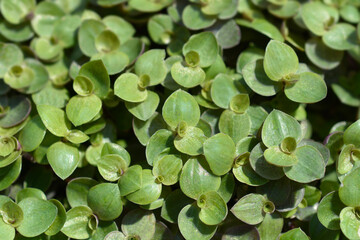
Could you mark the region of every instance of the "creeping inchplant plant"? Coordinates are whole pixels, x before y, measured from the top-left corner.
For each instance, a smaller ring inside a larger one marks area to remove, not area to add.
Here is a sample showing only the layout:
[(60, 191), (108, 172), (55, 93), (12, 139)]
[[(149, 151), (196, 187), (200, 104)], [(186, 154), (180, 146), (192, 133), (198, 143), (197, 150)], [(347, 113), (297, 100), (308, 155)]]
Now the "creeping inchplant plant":
[(101, 240), (319, 240), (360, 239), (360, 24), (360, 2), (355, 0), (326, 0), (312, 1), (278, 0), (0, 0), (0, 183), (0, 240), (63, 240), (78, 239)]

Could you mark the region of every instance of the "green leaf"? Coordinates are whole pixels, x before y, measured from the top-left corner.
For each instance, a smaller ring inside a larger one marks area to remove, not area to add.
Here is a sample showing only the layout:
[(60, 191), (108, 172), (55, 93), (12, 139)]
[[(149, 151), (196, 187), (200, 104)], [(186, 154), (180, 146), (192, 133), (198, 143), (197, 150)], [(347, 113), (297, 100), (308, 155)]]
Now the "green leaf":
[(173, 129), (174, 129), (178, 126), (181, 121), (185, 122), (189, 126), (196, 126), (200, 118), (200, 110), (199, 106), (193, 96), (188, 93), (184, 91), (179, 89), (170, 95), (166, 100), (163, 106), (162, 111), (163, 117), (166, 123)]
[(341, 202), (337, 191), (329, 193), (325, 196), (324, 197), (319, 204), (317, 212), (317, 216), (322, 225), (324, 225), (327, 229), (336, 230), (340, 229), (340, 214), (341, 210), (346, 206)]
[(264, 155), (266, 161), (271, 164), (280, 167), (290, 167), (295, 165), (298, 161), (297, 157), (293, 154), (289, 154), (284, 152), (277, 146), (272, 146), (265, 150)]
[(50, 199), (52, 200), (48, 200), (52, 203), (57, 207), (57, 215), (54, 221), (50, 227), (46, 230), (45, 234), (49, 236), (51, 236), (55, 235), (60, 232), (66, 221), (66, 211), (63, 205), (59, 201), (55, 199)]
[(109, 75), (113, 75), (118, 73), (124, 70), (125, 68), (129, 63), (129, 57), (125, 53), (118, 51), (114, 51), (110, 52), (103, 52), (96, 54), (91, 57), (91, 61), (96, 60), (101, 60), (105, 66), (107, 71)]
[(6, 44), (2, 43), (1, 45), (0, 43), (0, 77), (3, 78), (5, 74), (12, 66), (21, 64), (22, 63), (24, 58), (23, 54), (21, 50), (17, 45), (13, 44)]
[[(240, 114), (229, 110), (225, 110), (221, 115), (219, 121), (219, 128), (220, 132), (225, 134), (231, 137), (234, 143), (238, 142), (249, 135), (250, 131), (251, 124), (250, 119), (247, 113)], [(241, 128), (237, 127), (239, 126), (243, 126)]]
[(147, 96), (145, 100), (139, 103), (125, 102), (126, 107), (129, 111), (131, 113), (137, 118), (140, 120), (145, 121), (149, 119), (155, 112), (159, 104), (160, 100), (159, 96), (155, 92), (149, 91), (147, 91)]
[(0, 235), (4, 237), (4, 240), (13, 240), (15, 237), (15, 229), (11, 226), (10, 225), (5, 223), (1, 218), (0, 221)]
[(290, 167), (284, 167), (284, 171), (286, 176), (291, 179), (297, 182), (304, 183), (308, 183), (313, 181), (319, 179), (323, 178), (325, 171), (325, 164), (323, 159), (319, 151), (315, 148), (309, 145), (298, 147), (294, 153), (298, 161), (296, 164)]
[(66, 114), (69, 120), (76, 126), (82, 125), (91, 121), (100, 111), (102, 107), (102, 103), (100, 99), (100, 98), (95, 95), (90, 95), (88, 96), (75, 96), (70, 99), (66, 107)]
[(22, 167), (22, 158), (20, 157), (18, 157), (14, 162), (4, 167), (0, 168), (0, 189), (1, 191), (4, 190), (14, 183), (17, 178), (19, 177)]
[(305, 190), (303, 185), (299, 183), (292, 181), (285, 177), (281, 178), (281, 179), (268, 182), (268, 183), (257, 188), (257, 192), (265, 197), (270, 201), (273, 202), (278, 212), (287, 212), (292, 210), (299, 206), (304, 197)]
[[(87, 239), (92, 236), (92, 235), (97, 226), (97, 221), (98, 221), (94, 215), (93, 215), (92, 211), (89, 207), (85, 206), (77, 206), (75, 207), (70, 209), (66, 214), (66, 221), (61, 231), (63, 233), (68, 237), (70, 238), (81, 239)], [(95, 229), (90, 229), (94, 227), (95, 226)]]
[(185, 122), (180, 122), (177, 128), (177, 135), (174, 140), (174, 145), (177, 150), (182, 153), (184, 153), (191, 156), (195, 156), (203, 153), (203, 145), (206, 139), (206, 137), (201, 129), (196, 127), (187, 126)]
[(20, 133), (19, 137), (19, 141), (22, 147), (23, 151), (28, 152), (34, 151), (41, 143), (45, 137), (46, 129), (38, 115), (34, 116), (36, 117), (31, 118), (24, 128)]
[(284, 223), (284, 221), (282, 217), (278, 212), (275, 212), (271, 214), (266, 214), (263, 220), (257, 227), (257, 229), (259, 233), (260, 239), (265, 240), (269, 240), (276, 239), (280, 234), (282, 230)]
[(95, 46), (95, 40), (99, 33), (100, 34), (106, 28), (105, 24), (103, 22), (93, 19), (86, 19), (86, 20), (82, 22), (80, 28), (79, 27), (78, 38), (79, 46), (83, 54), (89, 57), (90, 57), (98, 52)]
[[(102, 240), (106, 239), (105, 237), (111, 232), (117, 231), (119, 229), (114, 221), (102, 222), (104, 221), (99, 221), (98, 227), (97, 228), (95, 232), (89, 239), (90, 240)], [(120, 239), (122, 239), (121, 237)]]
[(279, 145), (284, 138), (291, 137), (295, 139), (298, 144), (302, 137), (301, 129), (300, 125), (296, 120), (296, 119), (285, 113), (278, 110), (273, 110), (267, 117), (263, 125), (261, 134), (263, 143), (268, 147), (275, 146)]
[(263, 211), (263, 210), (266, 200), (262, 195), (258, 194), (248, 194), (240, 199), (231, 209), (230, 211), (239, 219), (244, 222), (251, 225), (254, 225), (262, 222), (265, 216), (266, 212)]
[(174, 143), (174, 137), (172, 132), (168, 130), (164, 129), (160, 129), (151, 136), (148, 142), (146, 149), (146, 158), (149, 165), (152, 166), (154, 162), (155, 161), (160, 157), (161, 157), (165, 150), (167, 153), (173, 150), (175, 150)]
[(88, 205), (93, 211), (100, 220), (107, 221), (113, 220), (119, 217), (122, 211), (123, 205), (121, 200), (119, 188), (117, 184), (107, 183), (101, 183), (89, 189), (87, 199)]
[(360, 20), (360, 14), (358, 10), (354, 5), (350, 4), (345, 4), (341, 6), (339, 13), (342, 18), (347, 21), (355, 24), (359, 22)]
[(242, 73), (242, 69), (249, 63), (254, 62), (264, 57), (265, 52), (263, 49), (254, 47), (249, 47), (240, 53), (237, 59), (236, 66), (236, 70), (238, 73)]
[(286, 44), (275, 40), (271, 40), (268, 44), (265, 51), (264, 62), (263, 62), (266, 75), (273, 81), (278, 81), (289, 78), (297, 71), (299, 63), (298, 58), (294, 50)]
[(243, 65), (242, 71), (246, 84), (256, 93), (263, 96), (272, 96), (274, 95), (281, 90), (282, 86), (282, 84), (281, 83), (272, 81), (266, 74), (263, 67), (263, 61), (264, 60), (260, 59), (255, 61), (247, 63), (244, 67)]
[(165, 56), (165, 51), (163, 50), (157, 49), (153, 49), (148, 51), (143, 54), (136, 60), (135, 67), (135, 72), (140, 78), (141, 80), (142, 76), (146, 76), (149, 80), (148, 86), (153, 86), (159, 84), (164, 81), (165, 78), (167, 74), (167, 68), (164, 60)]
[(21, 208), (24, 214), (24, 218), (21, 224), (17, 229), (20, 234), (26, 237), (34, 237), (39, 235), (47, 230), (55, 220), (57, 215), (57, 207), (52, 203), (48, 201), (44, 200), (37, 199), (37, 198), (30, 197), (23, 200), (18, 204)]
[(339, 23), (335, 25), (330, 29), (330, 30), (323, 35), (322, 39), (325, 45), (326, 45), (330, 48), (337, 50), (348, 50), (358, 45), (358, 42), (356, 34), (356, 28), (350, 24), (344, 23)]
[(209, 191), (217, 191), (220, 186), (221, 182), (221, 178), (212, 174), (209, 168), (205, 159), (200, 157), (195, 158), (190, 158), (184, 165), (180, 177), (180, 187), (184, 194), (191, 198), (196, 199), (201, 195)]
[(314, 37), (313, 37), (306, 42), (305, 47), (305, 51), (306, 55), (310, 60), (310, 61), (318, 67), (325, 70), (330, 70), (335, 68), (340, 64), (344, 54), (343, 53), (342, 51), (335, 50), (330, 48), (326, 46), (320, 38)]
[(343, 136), (343, 140), (344, 144), (352, 144), (356, 146), (354, 147), (360, 147), (360, 141), (358, 137), (357, 137), (360, 132), (360, 121), (358, 120), (350, 125), (345, 131)]
[(79, 177), (81, 178), (76, 178), (71, 180), (68, 184), (66, 188), (66, 194), (67, 200), (72, 208), (83, 205), (87, 205), (87, 197), (89, 189), (97, 184), (97, 181), (94, 180), (90, 178), (84, 177)]
[(105, 98), (107, 95), (110, 89), (110, 79), (107, 71), (106, 68), (101, 60), (95, 60), (88, 62), (81, 66), (79, 73), (80, 76), (83, 76), (89, 78), (92, 83), (94, 87), (94, 94), (101, 98)]
[(104, 240), (125, 240), (125, 235), (121, 232), (117, 231), (113, 231), (109, 233), (105, 236)]
[(113, 182), (114, 181), (118, 180), (124, 173), (127, 169), (128, 165), (126, 161), (120, 156), (115, 154), (109, 154), (102, 156), (97, 162), (97, 166), (100, 174), (105, 180)]
[(22, 223), (23, 219), (23, 212), (19, 205), (10, 200), (1, 205), (0, 207), (0, 211), (2, 216), (2, 220), (7, 224), (8, 224), (13, 227), (17, 227)]
[(0, 118), (0, 127), (5, 128), (10, 128), (24, 122), (29, 115), (31, 111), (31, 103), (29, 99), (23, 96), (19, 95), (11, 97), (8, 100), (8, 105), (9, 109), (7, 113), (6, 113), (4, 117)]
[(355, 207), (360, 205), (360, 192), (357, 184), (360, 176), (360, 168), (357, 168), (344, 177), (342, 184), (339, 189), (339, 196), (342, 202), (346, 205), (350, 207)]
[(265, 147), (260, 143), (259, 142), (252, 150), (249, 157), (251, 166), (257, 174), (266, 179), (272, 180), (276, 180), (279, 179), (284, 176), (284, 173), (282, 168), (274, 165), (269, 164), (265, 159), (263, 155), (264, 155), (264, 151)]
[(213, 33), (209, 32), (201, 32), (203, 33), (196, 34), (191, 36), (189, 40), (184, 44), (183, 49), (183, 55), (186, 56), (189, 52), (193, 51), (197, 53), (198, 53), (200, 59), (199, 64), (199, 66), (203, 68), (208, 67), (213, 64), (216, 60), (218, 53), (218, 46), (217, 41)]
[[(299, 75), (299, 79), (293, 83), (286, 83), (284, 91), (286, 96), (291, 100), (295, 102), (304, 103), (313, 103), (318, 102), (322, 100), (326, 97), (327, 93), (327, 87), (325, 82), (320, 75), (310, 72), (304, 72)], [(311, 87), (312, 91), (308, 91)]]
[(115, 95), (124, 100), (129, 102), (136, 103), (142, 102), (145, 101), (148, 95), (148, 90), (147, 92), (146, 87), (149, 83), (147, 82), (149, 81), (148, 77), (139, 78), (138, 76), (132, 73), (125, 73), (121, 75), (116, 79), (114, 87), (114, 91)]
[(199, 209), (195, 204), (189, 204), (183, 208), (179, 214), (178, 221), (178, 225), (181, 233), (184, 237), (186, 239), (192, 239), (192, 238), (200, 240), (208, 240), (212, 238), (216, 231), (217, 227), (216, 225), (211, 226), (206, 224), (202, 223), (199, 217), (199, 215), (201, 211), (200, 207)]
[(42, 121), (45, 126), (50, 132), (56, 136), (61, 137), (67, 136), (70, 130), (71, 126), (68, 120), (67, 119), (64, 111), (56, 107), (48, 105), (37, 105), (37, 109), (40, 117)]
[(118, 184), (120, 191), (121, 196), (125, 196), (140, 189), (142, 185), (142, 170), (141, 166), (137, 165), (134, 165), (129, 167), (125, 173), (121, 176), (118, 182)]
[(40, 190), (36, 188), (23, 188), (23, 189), (19, 191), (16, 195), (16, 202), (18, 202), (18, 203), (23, 200), (27, 198), (32, 197), (42, 200), (47, 200), (45, 193)]
[(80, 160), (79, 153), (78, 149), (68, 144), (61, 142), (57, 142), (52, 145), (49, 148), (47, 152), (47, 158), (50, 164), (56, 175), (60, 177), (62, 179), (64, 179), (70, 176), (75, 170)]
[(161, 193), (162, 187), (162, 185), (156, 181), (156, 177), (152, 175), (151, 170), (147, 169), (143, 169), (145, 170), (142, 170), (142, 185), (140, 189), (134, 192), (129, 194), (126, 196), (128, 200), (136, 204), (143, 205), (149, 204), (158, 199)]
[(221, 177), (221, 184), (217, 192), (222, 198), (225, 202), (225, 203), (229, 202), (232, 197), (234, 191), (235, 185), (235, 181), (233, 175), (230, 173), (228, 173)]
[(235, 145), (231, 138), (227, 134), (219, 133), (207, 139), (204, 143), (204, 155), (207, 161), (212, 172), (216, 175), (220, 176), (225, 174), (230, 171), (233, 165), (235, 154)]
[(161, 182), (162, 184), (167, 185), (171, 185), (175, 184), (178, 180), (180, 176), (181, 168), (182, 170), (183, 163), (181, 158), (175, 155), (168, 155), (159, 159), (154, 162), (153, 173), (156, 178), (157, 176), (157, 180)]
[(183, 207), (184, 207), (189, 204), (193, 203), (193, 200), (188, 198), (186, 195), (185, 196), (181, 190), (182, 189), (177, 189), (169, 193), (169, 194), (165, 199), (165, 200), (161, 209), (161, 217), (171, 223), (177, 223), (178, 219), (178, 216)]
[(318, 36), (321, 36), (325, 34), (327, 30), (327, 27), (331, 24), (332, 18), (331, 20), (332, 16), (329, 13), (326, 7), (326, 5), (321, 2), (308, 2), (310, 3), (303, 4), (301, 8), (300, 15), (301, 13), (301, 18), (306, 27), (313, 33)]
[(36, 5), (36, 1), (34, 0), (14, 0), (16, 1), (9, 0), (5, 0), (1, 2), (1, 12), (5, 19), (9, 22), (13, 24), (18, 24), (26, 20), (26, 16), (32, 11), (34, 10)]
[(220, 223), (226, 218), (227, 214), (227, 206), (225, 202), (221, 196), (216, 192), (215, 191), (211, 191), (201, 195), (197, 200), (197, 204), (201, 209), (199, 215), (199, 219), (204, 223), (208, 225), (216, 225)]
[(137, 209), (127, 213), (124, 217), (122, 221), (121, 228), (122, 232), (128, 237), (133, 237), (137, 236), (141, 239), (147, 240), (151, 240), (155, 232), (155, 228), (156, 220), (154, 215), (152, 212), (143, 210), (141, 209)]
[(360, 222), (358, 216), (358, 208), (348, 207), (346, 207), (340, 211), (340, 225), (342, 233), (348, 238), (351, 239), (358, 239), (360, 238), (359, 234)]
[(204, 71), (198, 66), (188, 66), (183, 63), (179, 61), (179, 62), (174, 63), (171, 68), (171, 75), (175, 82), (182, 86), (186, 88), (192, 88), (199, 85), (200, 84), (205, 80), (206, 76)]
[(246, 93), (245, 89), (244, 88), (238, 81), (234, 81), (230, 76), (222, 73), (219, 73), (214, 79), (211, 85), (211, 98), (214, 103), (218, 106), (225, 109), (229, 108), (231, 100), (233, 97), (240, 93)]
[(163, 119), (161, 115), (157, 112), (155, 112), (148, 120), (144, 121), (142, 121), (136, 118), (133, 121), (133, 129), (135, 134), (139, 141), (142, 145), (146, 146), (151, 136), (161, 129), (166, 128), (166, 124)]
[(213, 16), (211, 16), (204, 14), (199, 6), (192, 4), (188, 4), (184, 9), (182, 13), (182, 20), (185, 26), (190, 29), (193, 30), (197, 30), (204, 29), (211, 26), (216, 22), (216, 18)]
[(307, 240), (310, 238), (300, 229), (302, 228), (295, 228), (285, 233), (280, 236), (279, 240)]
[(82, 131), (74, 129), (75, 130), (70, 130), (69, 134), (66, 137), (67, 140), (74, 144), (78, 144), (86, 142), (88, 139), (89, 141), (89, 136), (82, 132)]

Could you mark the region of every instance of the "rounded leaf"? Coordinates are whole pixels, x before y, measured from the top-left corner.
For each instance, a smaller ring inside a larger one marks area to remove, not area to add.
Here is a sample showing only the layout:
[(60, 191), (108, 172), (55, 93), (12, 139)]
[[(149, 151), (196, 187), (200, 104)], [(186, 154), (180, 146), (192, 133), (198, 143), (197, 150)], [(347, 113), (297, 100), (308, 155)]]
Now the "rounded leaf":
[(159, 159), (154, 162), (153, 173), (162, 184), (167, 185), (172, 185), (176, 183), (178, 181), (183, 164), (182, 159), (175, 155), (167, 155)]
[(266, 213), (263, 210), (266, 200), (262, 195), (258, 194), (248, 194), (240, 199), (231, 209), (230, 211), (239, 219), (244, 222), (251, 225), (254, 225), (262, 222), (264, 218)]
[[(97, 226), (97, 221), (98, 221), (93, 214), (91, 209), (89, 207), (85, 206), (77, 206), (75, 207), (70, 209), (66, 214), (66, 221), (61, 231), (63, 233), (68, 237), (70, 238), (81, 239), (87, 239), (92, 236), (93, 233)], [(90, 226), (95, 227), (95, 229), (91, 229)]]
[(57, 207), (52, 203), (48, 201), (30, 197), (19, 202), (18, 206), (19, 205), (23, 211), (24, 215), (24, 218), (21, 225), (17, 227), (17, 231), (22, 235), (28, 237), (34, 237), (39, 235), (47, 230), (55, 220), (57, 215)]
[(199, 215), (199, 219), (204, 223), (208, 225), (217, 225), (223, 221), (226, 218), (227, 214), (227, 206), (225, 202), (221, 196), (216, 192), (215, 191), (211, 191), (201, 195), (197, 200), (197, 204), (201, 209)]
[(107, 221), (113, 220), (119, 217), (122, 211), (123, 205), (121, 200), (119, 188), (117, 184), (107, 183), (101, 183), (89, 189), (87, 197), (87, 201), (89, 206), (100, 220)]
[(201, 195), (209, 191), (217, 191), (220, 186), (221, 182), (221, 178), (212, 174), (209, 168), (208, 168), (206, 160), (203, 158), (199, 157), (197, 158), (190, 158), (184, 165), (180, 177), (180, 187), (184, 194), (191, 198), (196, 199)]
[(93, 94), (94, 95), (84, 96), (75, 96), (71, 98), (66, 106), (66, 114), (68, 118), (74, 125), (74, 126), (78, 126), (89, 122), (99, 113), (102, 107), (102, 102), (99, 97)]
[(204, 224), (200, 219), (199, 216), (201, 209), (199, 208), (194, 204), (189, 204), (183, 208), (179, 214), (178, 221), (178, 225), (181, 233), (184, 238), (187, 239), (210, 240), (213, 236), (217, 230), (217, 226), (215, 225), (212, 226)]
[(188, 93), (184, 91), (179, 89), (170, 95), (166, 100), (163, 106), (162, 111), (163, 117), (166, 123), (173, 129), (177, 127), (179, 123), (183, 121), (189, 126), (196, 126), (200, 118), (200, 110), (199, 106), (193, 96)]
[(80, 160), (79, 153), (78, 149), (68, 144), (61, 142), (57, 142), (52, 145), (49, 148), (47, 152), (47, 158), (50, 164), (56, 175), (60, 177), (62, 179), (64, 179), (70, 176), (75, 170)]
[(191, 36), (189, 40), (184, 44), (183, 49), (183, 55), (186, 56), (189, 52), (193, 51), (197, 53), (198, 53), (200, 59), (199, 62), (199, 66), (203, 68), (208, 67), (214, 63), (216, 61), (218, 53), (218, 46), (217, 41), (213, 33), (209, 32), (201, 32), (203, 33), (196, 34)]
[(114, 94), (120, 98), (124, 100), (129, 102), (136, 103), (143, 102), (147, 97), (148, 96), (148, 92), (145, 87), (147, 85), (141, 86), (146, 82), (145, 80), (146, 78), (141, 79), (136, 75), (132, 73), (126, 73), (122, 74), (116, 79), (114, 87)]
[(279, 41), (271, 40), (266, 47), (263, 65), (264, 65), (264, 70), (266, 74), (271, 80), (276, 81), (289, 77), (297, 71), (299, 65), (299, 61), (297, 56), (294, 50), (289, 46)]
[(232, 139), (228, 135), (221, 133), (219, 133), (207, 139), (204, 143), (204, 155), (207, 161), (212, 172), (216, 175), (220, 176), (225, 174), (230, 171), (233, 165), (235, 154), (235, 145)]
[(145, 100), (139, 103), (125, 102), (126, 107), (129, 111), (131, 113), (137, 118), (143, 121), (145, 121), (149, 119), (155, 112), (159, 104), (160, 100), (159, 96), (155, 92), (149, 91), (147, 91), (147, 96)]
[(341, 211), (345, 206), (341, 201), (340, 199), (337, 191), (336, 191), (329, 193), (325, 196), (324, 197), (319, 204), (317, 212), (317, 216), (322, 225), (323, 225), (327, 228), (332, 230), (336, 230), (340, 229), (340, 216), (339, 216)]
[[(293, 83), (286, 83), (284, 91), (286, 96), (291, 100), (295, 102), (304, 103), (313, 103), (318, 102), (322, 100), (326, 97), (327, 93), (327, 87), (325, 82), (320, 75), (310, 72), (304, 72), (299, 75), (299, 79)], [(311, 89), (311, 91), (308, 90)]]
[(165, 51), (163, 50), (157, 49), (153, 49), (148, 51), (143, 54), (136, 60), (135, 67), (135, 73), (141, 78), (142, 76), (146, 76), (150, 79), (149, 80), (148, 86), (153, 86), (158, 84), (164, 81), (167, 74), (167, 68), (164, 60), (165, 56)]
[(156, 219), (153, 213), (149, 211), (146, 211), (141, 209), (137, 209), (127, 213), (122, 220), (121, 229), (124, 234), (129, 237), (134, 237), (138, 236), (141, 240), (151, 240), (155, 232)]
[(360, 206), (360, 193), (357, 182), (358, 183), (359, 182), (360, 174), (360, 168), (357, 168), (344, 177), (342, 184), (339, 189), (339, 196), (342, 202), (346, 205), (352, 207)]

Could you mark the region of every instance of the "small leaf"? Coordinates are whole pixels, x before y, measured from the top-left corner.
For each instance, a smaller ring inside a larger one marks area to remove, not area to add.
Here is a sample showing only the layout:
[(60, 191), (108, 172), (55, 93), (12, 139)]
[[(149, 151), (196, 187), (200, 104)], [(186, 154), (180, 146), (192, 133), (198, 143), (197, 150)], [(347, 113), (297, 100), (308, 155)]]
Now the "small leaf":
[(34, 151), (41, 143), (45, 137), (46, 129), (39, 116), (39, 115), (34, 116), (36, 117), (31, 118), (24, 128), (20, 133), (19, 137), (19, 141), (22, 147), (23, 151), (28, 152)]
[(355, 207), (360, 205), (360, 192), (358, 186), (358, 184), (353, 184), (358, 182), (360, 175), (360, 168), (357, 168), (344, 177), (342, 184), (339, 189), (339, 196), (342, 202), (346, 205), (350, 207)]
[(155, 232), (155, 228), (156, 220), (154, 215), (152, 212), (143, 210), (141, 209), (137, 209), (127, 213), (124, 217), (122, 221), (121, 228), (122, 232), (127, 236), (133, 237), (137, 236), (138, 237), (142, 239), (140, 240), (151, 240)]
[(142, 185), (142, 169), (140, 165), (134, 165), (129, 167), (125, 173), (121, 176), (118, 182), (118, 186), (119, 186), (121, 196), (125, 196), (140, 189)]
[(159, 96), (155, 92), (149, 91), (147, 91), (147, 95), (146, 99), (142, 102), (139, 103), (125, 102), (126, 107), (129, 111), (131, 113), (137, 118), (143, 121), (145, 121), (149, 119), (155, 112), (159, 104), (160, 100)]
[(61, 142), (57, 142), (52, 145), (49, 148), (47, 152), (47, 157), (50, 164), (56, 175), (57, 175), (62, 179), (64, 179), (70, 176), (75, 170), (80, 160), (79, 153), (78, 149), (68, 144), (66, 144)]
[(186, 88), (192, 88), (199, 85), (200, 84), (205, 80), (206, 76), (204, 71), (198, 66), (189, 66), (183, 65), (183, 63), (179, 61), (172, 65), (171, 70), (171, 75), (175, 82), (182, 86)]
[(141, 76), (146, 76), (150, 79), (149, 80), (148, 86), (153, 86), (158, 84), (164, 81), (165, 78), (167, 73), (167, 68), (165, 64), (164, 57), (165, 59), (165, 51), (163, 50), (157, 49), (153, 49), (148, 51), (143, 54), (136, 60), (135, 67), (135, 73), (141, 78), (143, 77)]
[(207, 161), (211, 169), (214, 174), (220, 176), (225, 174), (231, 170), (234, 161), (235, 153), (235, 144), (229, 136), (222, 133), (220, 133), (211, 137), (204, 142), (204, 154)]
[(191, 51), (197, 52), (200, 58), (199, 65), (199, 66), (203, 68), (208, 67), (213, 64), (216, 60), (218, 53), (218, 45), (215, 36), (210, 32), (201, 32), (203, 33), (196, 34), (191, 36), (187, 43), (184, 44), (183, 49), (183, 55), (185, 56)]
[(94, 89), (94, 94), (101, 98), (105, 98), (107, 95), (110, 89), (110, 81), (109, 76), (105, 67), (101, 60), (95, 60), (86, 63), (82, 65), (79, 72), (79, 76), (83, 76), (88, 78), (93, 83)]
[(290, 167), (295, 165), (298, 161), (297, 157), (295, 155), (291, 154), (284, 153), (280, 148), (276, 146), (273, 146), (265, 150), (264, 155), (266, 161), (271, 164), (280, 167)]
[[(203, 153), (203, 143), (205, 142), (206, 138), (203, 131), (199, 128), (195, 127), (190, 127), (192, 126), (187, 127), (185, 122), (181, 122), (180, 121), (178, 128), (177, 127), (178, 134), (175, 138), (174, 141), (174, 145), (177, 150), (182, 153), (184, 153), (191, 156), (196, 156)], [(185, 123), (185, 125), (181, 124)], [(182, 130), (181, 126), (183, 126)]]
[[(304, 72), (299, 75), (299, 80), (293, 83), (286, 83), (284, 91), (286, 96), (291, 100), (295, 102), (304, 103), (313, 103), (318, 102), (322, 100), (326, 97), (327, 93), (327, 87), (325, 81), (317, 74), (310, 72)], [(308, 90), (311, 89), (311, 91)]]
[(40, 117), (45, 126), (50, 132), (56, 136), (61, 137), (62, 137), (66, 136), (69, 132), (71, 127), (69, 122), (67, 119), (64, 111), (56, 107), (48, 105), (37, 105), (37, 109)]
[(19, 203), (19, 205), (23, 211), (24, 217), (22, 224), (18, 228), (17, 226), (17, 230), (22, 236), (29, 237), (34, 237), (39, 235), (47, 230), (51, 225), (54, 221), (57, 215), (57, 209), (55, 205), (48, 201), (31, 197), (23, 200)]
[(284, 171), (286, 176), (291, 179), (298, 182), (304, 183), (308, 183), (318, 179), (320, 179), (324, 176), (325, 172), (325, 164), (323, 159), (319, 151), (315, 148), (311, 146), (308, 145), (297, 148), (294, 153), (298, 161), (296, 164), (290, 167), (284, 167)]
[(203, 29), (209, 27), (215, 23), (217, 19), (213, 16), (209, 16), (203, 13), (200, 8), (199, 6), (192, 4), (188, 4), (184, 9), (182, 13), (182, 20), (185, 26), (190, 29), (193, 30), (198, 30)]
[[(234, 143), (238, 142), (249, 135), (250, 131), (251, 124), (250, 119), (247, 113), (240, 114), (229, 110), (225, 110), (221, 115), (219, 121), (219, 128), (220, 132), (225, 134), (231, 137)], [(241, 128), (237, 126), (242, 126)]]
[(217, 226), (216, 225), (210, 226), (205, 224), (200, 221), (199, 215), (201, 211), (200, 207), (199, 209), (195, 204), (189, 204), (183, 208), (179, 214), (178, 221), (178, 225), (181, 233), (185, 238), (186, 239), (192, 239), (192, 238), (200, 240), (210, 240), (213, 236), (217, 230)]
[(346, 207), (340, 211), (340, 225), (342, 233), (348, 238), (351, 239), (357, 239), (359, 238), (359, 234), (360, 222), (358, 218), (358, 211), (360, 211), (356, 208), (350, 207)]
[(291, 76), (297, 71), (299, 63), (298, 58), (295, 52), (292, 48), (285, 44), (279, 41), (271, 40), (268, 44), (265, 51), (264, 62), (263, 62), (266, 75), (273, 81), (279, 81), (286, 78)]
[(251, 225), (254, 225), (262, 222), (265, 216), (265, 212), (263, 210), (264, 205), (266, 201), (264, 197), (259, 194), (248, 194), (242, 198), (232, 207), (230, 211), (239, 219), (244, 222)]
[[(66, 214), (66, 221), (61, 231), (68, 237), (70, 238), (81, 239), (87, 239), (92, 236), (93, 233), (96, 228), (97, 226), (97, 221), (98, 221), (94, 215), (93, 215), (92, 211), (89, 207), (85, 206), (77, 206), (75, 207), (70, 209)], [(90, 226), (95, 228), (95, 229), (91, 229)]]
[(336, 230), (340, 229), (340, 214), (341, 210), (346, 206), (341, 202), (337, 191), (330, 193), (323, 197), (323, 198), (319, 204), (317, 212), (317, 216), (320, 222), (327, 228), (332, 230)]
[(265, 121), (263, 125), (262, 132), (262, 138), (263, 142), (267, 147), (276, 146), (280, 144), (285, 137), (291, 137), (295, 139), (298, 144), (302, 137), (300, 125), (294, 118), (289, 115), (278, 110), (273, 110), (268, 116)]
[(177, 156), (173, 155), (167, 155), (158, 160), (154, 162), (153, 173), (155, 177), (157, 177), (158, 181), (165, 185), (172, 185), (176, 183), (178, 181), (183, 164), (181, 159)]
[(199, 215), (199, 219), (204, 223), (208, 225), (216, 225), (223, 221), (226, 218), (227, 214), (227, 206), (225, 202), (222, 198), (218, 193), (214, 191), (210, 191), (200, 196), (197, 201), (197, 205), (201, 208)]
[(310, 238), (300, 229), (302, 228), (295, 228), (285, 233), (280, 236), (279, 240), (294, 240), (292, 239), (301, 240), (307, 240)]
[(97, 164), (99, 172), (104, 179), (108, 181), (115, 181), (119, 179), (124, 173), (127, 169), (128, 166), (126, 161), (120, 156), (115, 154), (109, 154), (102, 156), (97, 162)]
[(220, 186), (221, 182), (221, 178), (217, 176), (213, 175), (208, 167), (205, 159), (200, 157), (196, 158), (191, 158), (184, 164), (183, 169), (180, 176), (180, 187), (184, 194), (191, 198), (196, 199), (201, 195), (209, 191), (217, 191)]
[(135, 103), (142, 102), (147, 99), (148, 92), (145, 87), (148, 85), (148, 77), (139, 78), (138, 76), (132, 73), (125, 73), (123, 74), (122, 74), (116, 79), (114, 87), (114, 94), (120, 98), (126, 101)]
[(89, 96), (75, 96), (70, 99), (66, 107), (66, 112), (67, 116), (69, 119), (74, 125), (74, 126), (78, 126), (89, 122), (100, 112), (102, 105), (100, 98), (95, 95), (91, 95)]
[(107, 183), (101, 183), (89, 189), (87, 200), (89, 206), (100, 220), (107, 221), (113, 220), (119, 217), (122, 211), (123, 206), (120, 195), (120, 191), (117, 184)]
[(79, 177), (81, 178), (76, 178), (71, 180), (68, 184), (66, 188), (66, 194), (67, 200), (72, 208), (82, 205), (87, 205), (87, 197), (89, 189), (97, 184), (97, 181), (94, 180), (90, 178), (84, 177)]
[(165, 102), (162, 109), (163, 117), (165, 121), (171, 128), (175, 129), (182, 120), (189, 126), (195, 126), (198, 122), (200, 118), (200, 109), (196, 101), (193, 96), (186, 92), (182, 90), (177, 90), (168, 97)]

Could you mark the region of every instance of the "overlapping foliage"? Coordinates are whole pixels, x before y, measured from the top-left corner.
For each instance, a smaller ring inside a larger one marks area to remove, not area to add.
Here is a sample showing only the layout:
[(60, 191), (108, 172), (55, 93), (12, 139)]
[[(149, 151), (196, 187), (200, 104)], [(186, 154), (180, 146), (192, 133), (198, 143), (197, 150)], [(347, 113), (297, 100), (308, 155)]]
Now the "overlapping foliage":
[(80, 239), (103, 240), (219, 239), (224, 240), (360, 239), (360, 121), (355, 107), (360, 108), (360, 2), (355, 0), (296, 1), (292, 0), (95, 0), (0, 0), (0, 47), (0, 238), (4, 240), (20, 239), (53, 240)]

